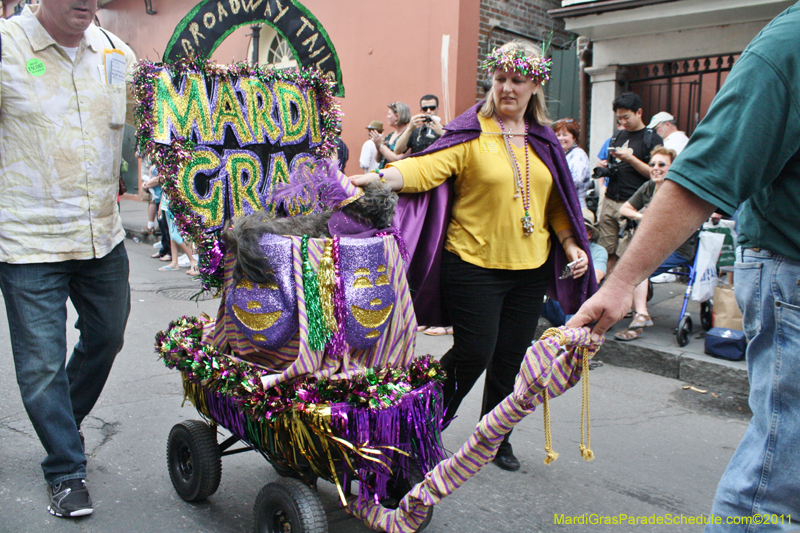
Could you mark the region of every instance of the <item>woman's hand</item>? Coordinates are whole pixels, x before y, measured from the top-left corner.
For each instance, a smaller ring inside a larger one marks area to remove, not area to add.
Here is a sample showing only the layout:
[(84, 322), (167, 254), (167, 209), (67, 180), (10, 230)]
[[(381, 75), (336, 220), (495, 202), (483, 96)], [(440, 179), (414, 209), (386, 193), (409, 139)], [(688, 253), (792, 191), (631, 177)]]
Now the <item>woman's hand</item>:
[(383, 143), (383, 139), (380, 133), (379, 133), (375, 130), (369, 130), (369, 134), (370, 138), (378, 150)]
[(361, 187), (365, 186), (365, 185), (374, 181), (380, 181), (380, 176), (376, 173), (370, 172), (365, 174), (359, 175), (350, 176), (349, 178), (351, 182), (354, 186)]
[(575, 239), (569, 239), (565, 244), (565, 251), (569, 262), (580, 261), (572, 267), (573, 277), (578, 278), (582, 277), (588, 270), (589, 263), (587, 253), (579, 247), (575, 241)]
[(367, 184), (378, 180), (383, 181), (390, 186), (393, 191), (398, 191), (402, 189), (404, 182), (403, 177), (400, 171), (393, 167), (391, 167), (382, 169), (379, 173), (373, 172), (365, 174), (352, 176), (349, 178), (352, 184), (359, 187), (362, 187)]

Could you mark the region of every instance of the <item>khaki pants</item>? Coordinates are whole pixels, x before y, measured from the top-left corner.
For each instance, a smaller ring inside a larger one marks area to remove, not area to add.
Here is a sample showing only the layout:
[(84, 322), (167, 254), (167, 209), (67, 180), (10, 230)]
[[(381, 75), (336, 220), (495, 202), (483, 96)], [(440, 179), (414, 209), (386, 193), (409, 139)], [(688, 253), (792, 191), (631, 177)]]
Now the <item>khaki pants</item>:
[(607, 251), (609, 255), (619, 255), (618, 253), (620, 222), (621, 216), (619, 210), (625, 201), (616, 201), (604, 196), (602, 208), (600, 212), (598, 223), (598, 244), (603, 247)]

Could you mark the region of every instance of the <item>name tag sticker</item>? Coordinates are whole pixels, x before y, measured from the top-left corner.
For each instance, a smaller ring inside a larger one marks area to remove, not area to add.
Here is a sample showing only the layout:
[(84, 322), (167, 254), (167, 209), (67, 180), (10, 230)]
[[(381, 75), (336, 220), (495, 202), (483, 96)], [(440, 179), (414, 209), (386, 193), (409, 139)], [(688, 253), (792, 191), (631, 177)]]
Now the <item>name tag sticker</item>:
[(481, 148), (481, 152), (488, 153), (498, 153), (498, 145), (496, 141), (490, 140), (481, 140), (480, 144)]
[(125, 83), (127, 66), (124, 54), (121, 50), (115, 49), (104, 49), (104, 63), (106, 84), (113, 85)]
[(44, 62), (36, 58), (32, 58), (27, 61), (26, 66), (27, 71), (32, 75), (37, 77), (41, 76), (45, 73), (46, 69)]

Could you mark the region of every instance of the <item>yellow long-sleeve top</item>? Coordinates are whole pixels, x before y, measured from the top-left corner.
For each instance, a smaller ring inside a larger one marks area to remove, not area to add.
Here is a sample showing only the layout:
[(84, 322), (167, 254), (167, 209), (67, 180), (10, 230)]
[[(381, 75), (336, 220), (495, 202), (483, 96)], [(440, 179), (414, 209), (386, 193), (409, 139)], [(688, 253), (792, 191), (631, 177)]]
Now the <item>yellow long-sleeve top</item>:
[(521, 197), (515, 198), (514, 170), (502, 136), (485, 132), (501, 132), (499, 125), (493, 120), (478, 116), (483, 134), (476, 139), (423, 156), (405, 159), (390, 164), (402, 173), (404, 181), (403, 193), (415, 193), (429, 190), (441, 184), (451, 176), (455, 176), (453, 206), (444, 249), (456, 254), (464, 261), (486, 268), (517, 270), (537, 268), (546, 262), (550, 249), (550, 227), (557, 233), (570, 227), (569, 217), (559, 194), (553, 187), (553, 178), (547, 167), (526, 142), (524, 148), (512, 145), (524, 183), (525, 177), (525, 149), (529, 155), (530, 205), (529, 212), (534, 226), (533, 235), (525, 237), (521, 221), (525, 211)]

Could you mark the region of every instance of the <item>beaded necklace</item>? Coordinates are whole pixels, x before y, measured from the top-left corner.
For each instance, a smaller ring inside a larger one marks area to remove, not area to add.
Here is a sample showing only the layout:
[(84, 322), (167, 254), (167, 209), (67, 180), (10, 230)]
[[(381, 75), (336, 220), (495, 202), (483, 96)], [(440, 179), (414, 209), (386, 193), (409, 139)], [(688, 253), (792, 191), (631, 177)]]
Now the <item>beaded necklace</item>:
[[(515, 198), (521, 196), (525, 215), (520, 219), (522, 224), (524, 236), (531, 236), (533, 233), (534, 225), (529, 213), (530, 205), (530, 189), (529, 158), (527, 140), (523, 143), (523, 148), (525, 152), (525, 161), (526, 167), (524, 188), (519, 164), (511, 144), (510, 137), (515, 134), (509, 130), (508, 132), (498, 114), (495, 114), (497, 120), (500, 125), (508, 153), (513, 165), (515, 184)], [(528, 124), (527, 119), (524, 119), (525, 132), (527, 133), (528, 129)]]

